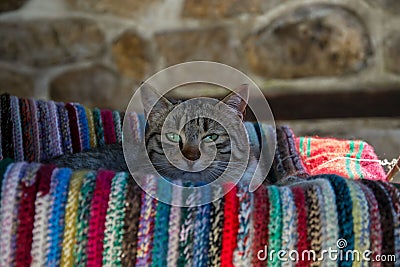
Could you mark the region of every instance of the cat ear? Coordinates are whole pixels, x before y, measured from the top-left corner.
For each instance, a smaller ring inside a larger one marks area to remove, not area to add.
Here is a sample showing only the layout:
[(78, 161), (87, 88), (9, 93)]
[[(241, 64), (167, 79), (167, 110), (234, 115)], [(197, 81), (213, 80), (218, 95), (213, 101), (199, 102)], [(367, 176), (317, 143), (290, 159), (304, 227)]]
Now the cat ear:
[(156, 112), (165, 109), (169, 108), (172, 104), (164, 97), (154, 88), (150, 85), (144, 82), (141, 86), (141, 95), (142, 103), (144, 108), (144, 112), (147, 116), (151, 111)]
[(248, 86), (247, 84), (243, 84), (238, 88), (225, 97), (225, 98), (221, 101), (238, 112), (241, 117), (243, 117), (248, 100), (249, 96), (249, 91)]

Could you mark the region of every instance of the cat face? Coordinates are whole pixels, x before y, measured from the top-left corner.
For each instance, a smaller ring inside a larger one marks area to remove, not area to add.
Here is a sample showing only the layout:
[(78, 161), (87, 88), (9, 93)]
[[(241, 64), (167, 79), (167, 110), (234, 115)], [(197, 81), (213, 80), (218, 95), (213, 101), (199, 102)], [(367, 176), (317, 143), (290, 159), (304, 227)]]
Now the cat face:
[(200, 98), (176, 103), (172, 103), (160, 95), (149, 86), (143, 86), (141, 91), (143, 103), (147, 119), (145, 141), (147, 152), (152, 163), (159, 174), (170, 179), (184, 179), (190, 181), (199, 181), (210, 182), (221, 176), (231, 159), (242, 160), (242, 151), (238, 149), (232, 149), (232, 141), (226, 129), (214, 117), (215, 113), (233, 123), (242, 120), (248, 97), (248, 86), (243, 86), (220, 101), (208, 98)]

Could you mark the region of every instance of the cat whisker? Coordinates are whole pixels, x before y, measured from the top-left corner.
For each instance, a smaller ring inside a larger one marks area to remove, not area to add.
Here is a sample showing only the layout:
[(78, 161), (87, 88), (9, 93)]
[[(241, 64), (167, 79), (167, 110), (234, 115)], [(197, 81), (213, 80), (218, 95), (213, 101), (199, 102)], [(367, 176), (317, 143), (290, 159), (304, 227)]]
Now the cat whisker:
[(243, 162), (231, 162), (217, 161), (213, 161), (213, 163), (223, 164), (225, 165), (229, 165), (227, 164), (234, 166), (239, 166), (243, 165)]

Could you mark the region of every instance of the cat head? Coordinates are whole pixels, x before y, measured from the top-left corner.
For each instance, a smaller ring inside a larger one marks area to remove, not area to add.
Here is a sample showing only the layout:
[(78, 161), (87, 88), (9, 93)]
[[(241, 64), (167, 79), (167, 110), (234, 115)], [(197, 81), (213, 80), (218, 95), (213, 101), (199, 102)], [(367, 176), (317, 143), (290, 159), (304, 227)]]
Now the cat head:
[[(185, 101), (170, 101), (161, 95), (149, 85), (143, 84), (141, 90), (142, 101), (147, 119), (145, 142), (148, 155), (153, 165), (160, 175), (172, 179), (183, 179), (193, 181), (201, 181), (210, 182), (216, 179), (225, 169), (231, 160), (243, 160), (243, 151), (236, 147), (232, 148), (232, 136), (228, 135), (226, 122), (224, 126), (215, 119), (215, 115), (223, 116), (224, 120), (234, 124), (242, 121), (247, 104), (249, 92), (247, 85), (243, 85), (229, 94), (221, 101), (209, 98), (201, 98)], [(236, 125), (227, 125), (232, 128)]]

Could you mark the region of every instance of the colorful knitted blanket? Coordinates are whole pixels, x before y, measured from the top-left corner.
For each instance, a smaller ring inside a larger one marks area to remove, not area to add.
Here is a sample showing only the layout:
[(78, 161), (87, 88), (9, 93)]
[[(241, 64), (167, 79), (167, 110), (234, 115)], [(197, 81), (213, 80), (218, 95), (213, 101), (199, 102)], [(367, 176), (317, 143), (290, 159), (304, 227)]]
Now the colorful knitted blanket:
[[(4, 93), (0, 98), (0, 160), (4, 157), (12, 158), (18, 161), (41, 162), (64, 154), (84, 151), (93, 148), (122, 141), (122, 116), (127, 115), (127, 123), (135, 139), (143, 138), (144, 127), (145, 123), (143, 115), (134, 113), (123, 114), (117, 111), (94, 109), (89, 109), (77, 103), (57, 103), (50, 101), (18, 98)], [(372, 147), (363, 141), (340, 140), (309, 137), (296, 137), (289, 127), (281, 126), (276, 128), (277, 144), (272, 179), (279, 180), (287, 176), (296, 175), (302, 177), (311, 174), (318, 174), (329, 173), (351, 178), (365, 178), (377, 180), (385, 180), (385, 173)], [(246, 127), (249, 137), (250, 144), (257, 149), (262, 144), (268, 129), (262, 125), (246, 122)]]
[[(332, 174), (311, 176), (305, 180), (287, 186), (263, 185), (252, 194), (240, 183), (218, 201), (198, 207), (180, 208), (159, 202), (142, 191), (128, 174), (103, 170), (95, 171), (75, 171), (50, 165), (23, 162), (13, 163), (8, 158), (0, 162), (1, 195), (0, 218), (0, 266), (7, 266), (152, 266), (266, 266), (294, 265), (299, 266), (370, 266), (366, 258), (329, 258), (325, 251), (333, 250), (360, 255), (369, 249), (368, 259), (377, 259), (381, 254), (392, 260), (394, 256), (400, 258), (400, 192), (397, 185), (379, 181), (346, 179)], [(158, 181), (149, 176), (146, 190), (158, 191)], [(372, 266), (394, 266), (394, 262), (373, 262)], [(302, 254), (312, 250), (311, 258), (302, 258)], [(275, 253), (283, 250), (293, 253), (279, 256)], [(179, 192), (169, 192), (176, 198), (180, 197)]]
[(0, 158), (5, 157), (13, 158), (19, 161), (40, 162), (65, 154), (81, 152), (93, 148), (122, 141), (122, 122), (123, 114), (117, 111), (94, 109), (89, 109), (77, 103), (63, 103), (31, 99), (25, 99), (5, 94), (0, 96), (0, 116), (1, 120), (0, 143)]
[(291, 129), (286, 126), (278, 126), (276, 130), (277, 142), (276, 151), (270, 175), (273, 182), (276, 182), (290, 176), (306, 177), (310, 175), (329, 174), (336, 174), (340, 176), (352, 179), (362, 179), (379, 180), (386, 181), (386, 174), (373, 148), (368, 143), (358, 140), (342, 140), (330, 138), (310, 137), (296, 137)]
[[(400, 257), (400, 192), (397, 184), (385, 183), (385, 173), (372, 147), (362, 141), (327, 139), (312, 137), (296, 137), (288, 126), (276, 128), (277, 144), (273, 164), (267, 180), (273, 183), (293, 179), (291, 185), (281, 186), (264, 184), (251, 194), (245, 184), (239, 183), (222, 198), (212, 203), (198, 207), (179, 208), (157, 201), (141, 190), (128, 173), (117, 173), (105, 170), (75, 170), (37, 163), (67, 153), (74, 153), (122, 141), (122, 119), (125, 114), (135, 139), (143, 138), (144, 117), (137, 113), (122, 114), (116, 111), (89, 109), (76, 103), (63, 103), (19, 98), (5, 94), (0, 96), (0, 171), (0, 266), (235, 266), (398, 266)], [(246, 122), (250, 144), (257, 148), (263, 143), (265, 126)], [(146, 192), (160, 190), (157, 180), (151, 177), (144, 177), (148, 180)], [(168, 192), (178, 201), (183, 197), (179, 191)], [(327, 255), (328, 250), (337, 250), (338, 255)], [(353, 260), (344, 255), (355, 255)], [(364, 251), (371, 252), (366, 259)], [(291, 253), (279, 254), (281, 250)], [(387, 261), (377, 261), (379, 257)]]

